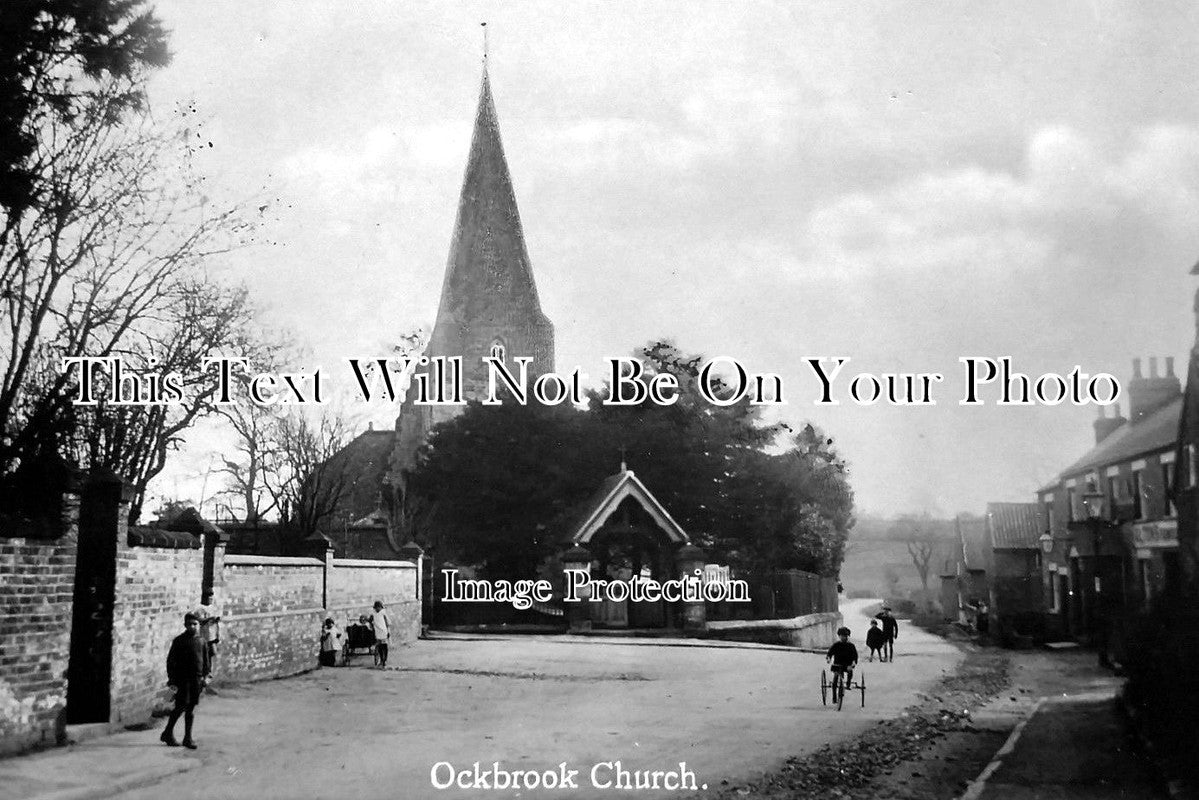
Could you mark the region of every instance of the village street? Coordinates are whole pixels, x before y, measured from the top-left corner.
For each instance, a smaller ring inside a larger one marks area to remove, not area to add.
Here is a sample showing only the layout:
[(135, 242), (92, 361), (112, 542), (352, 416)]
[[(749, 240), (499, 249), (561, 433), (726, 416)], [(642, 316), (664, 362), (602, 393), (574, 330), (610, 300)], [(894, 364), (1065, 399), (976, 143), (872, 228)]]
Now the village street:
[[(157, 741), (160, 729), (123, 733), (80, 745), (113, 764), (134, 759), (187, 760), (191, 769), (119, 796), (127, 798), (388, 798), (516, 796), (515, 791), (437, 790), (431, 785), (430, 768), (444, 760), (459, 770), (499, 763), (507, 769), (555, 770), (561, 762), (578, 771), (579, 790), (522, 792), (522, 796), (598, 798), (612, 793), (590, 787), (591, 766), (620, 759), (625, 769), (677, 769), (680, 761), (711, 789), (774, 769), (788, 756), (808, 752), (831, 740), (852, 736), (917, 701), (917, 692), (957, 666), (959, 651), (941, 639), (905, 625), (901, 631), (895, 664), (865, 664), (868, 687), (865, 710), (852, 695), (841, 712), (821, 705), (819, 685), (823, 656), (780, 648), (651, 640), (551, 637), (478, 637), (423, 641), (396, 651), (387, 671), (371, 669), (368, 658), (349, 668), (326, 669), (290, 679), (220, 689), (218, 697), (206, 697), (199, 710), (196, 731), (200, 750), (167, 749)], [(843, 610), (860, 648), (865, 633), (864, 601), (849, 601)], [(682, 792), (637, 792), (637, 798), (679, 796)]]

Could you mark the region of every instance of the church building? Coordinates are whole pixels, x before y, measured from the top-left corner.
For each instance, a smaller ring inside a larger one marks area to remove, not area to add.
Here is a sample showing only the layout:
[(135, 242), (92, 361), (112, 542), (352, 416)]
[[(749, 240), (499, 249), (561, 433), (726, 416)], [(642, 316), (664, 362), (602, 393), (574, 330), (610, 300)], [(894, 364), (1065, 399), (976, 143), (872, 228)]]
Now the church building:
[[(482, 358), (498, 354), (516, 375), (515, 357), (531, 357), (527, 372), (530, 385), (538, 377), (555, 369), (554, 326), (542, 311), (523, 232), (513, 184), (503, 148), (495, 106), (485, 62), (475, 121), (434, 328), (424, 354), (428, 358), (461, 358), (463, 400), (481, 399), (487, 393), (488, 369)], [(434, 426), (462, 413), (463, 405), (415, 405), (413, 391), (408, 392), (393, 431), (365, 431), (333, 458), (364, 467), (349, 479), (350, 489), (328, 527), (379, 527), (389, 505), (393, 514), (402, 514), (403, 487), (416, 453)], [(394, 549), (404, 537), (392, 522), (387, 535)], [(427, 366), (416, 371), (434, 375)]]
[[(514, 357), (530, 357), (529, 381), (554, 369), (554, 325), (542, 312), (522, 228), (513, 185), (504, 153), (489, 78), (485, 65), (472, 138), (435, 324), (425, 354), (431, 358), (461, 357), (463, 368), (463, 394), (465, 400), (480, 399), (487, 393), (488, 370), (482, 358), (500, 354), (515, 374)], [(397, 440), (393, 458), (394, 468), (408, 469), (413, 455), (434, 425), (448, 420), (461, 411), (461, 406), (416, 406), (410, 391), (396, 423)]]

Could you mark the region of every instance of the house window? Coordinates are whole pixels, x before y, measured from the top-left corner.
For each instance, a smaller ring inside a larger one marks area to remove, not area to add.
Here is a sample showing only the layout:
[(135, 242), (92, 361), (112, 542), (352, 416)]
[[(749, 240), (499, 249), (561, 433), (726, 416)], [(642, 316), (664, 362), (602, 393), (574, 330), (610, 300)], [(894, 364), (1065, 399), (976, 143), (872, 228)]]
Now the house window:
[(1115, 520), (1117, 517), (1118, 493), (1118, 478), (1114, 475), (1107, 478), (1107, 510), (1109, 519)]
[(1143, 601), (1147, 605), (1152, 598), (1151, 575), (1149, 564), (1149, 559), (1139, 559), (1138, 564), (1140, 583)]
[(1189, 443), (1184, 446), (1184, 467), (1186, 471), (1185, 475), (1184, 488), (1190, 489), (1196, 487), (1196, 478), (1199, 471), (1199, 467), (1196, 463), (1197, 452), (1194, 444)]
[(1132, 472), (1132, 477), (1130, 483), (1130, 491), (1132, 504), (1133, 518), (1137, 520), (1144, 519), (1144, 505), (1142, 501), (1142, 492), (1143, 488), (1142, 475), (1143, 470), (1137, 470)]
[(1066, 491), (1067, 521), (1071, 522), (1075, 521), (1074, 492), (1074, 487), (1068, 487)]
[(1060, 613), (1062, 608), (1063, 585), (1066, 579), (1060, 574), (1050, 573), (1052, 592), (1052, 602), (1051, 613)]
[(1053, 501), (1051, 499), (1044, 501), (1044, 509), (1046, 524), (1046, 531), (1052, 535), (1054, 528), (1054, 506)]
[(1162, 463), (1163, 501), (1163, 516), (1168, 517), (1172, 517), (1176, 515), (1176, 510), (1173, 500), (1175, 469), (1175, 465), (1172, 463)]

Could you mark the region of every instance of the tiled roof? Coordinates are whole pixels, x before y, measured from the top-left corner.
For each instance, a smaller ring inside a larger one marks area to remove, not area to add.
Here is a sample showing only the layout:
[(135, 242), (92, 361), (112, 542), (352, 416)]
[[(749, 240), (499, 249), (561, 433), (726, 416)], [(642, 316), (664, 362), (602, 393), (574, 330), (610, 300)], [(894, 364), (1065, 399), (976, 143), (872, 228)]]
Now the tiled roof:
[(1038, 518), (1038, 506), (1034, 503), (997, 502), (988, 504), (986, 516), (990, 530), (992, 547), (1000, 549), (1037, 548), (1040, 534)]
[(988, 549), (986, 543), (986, 537), (985, 520), (971, 517), (959, 517), (955, 521), (962, 548), (965, 565), (968, 570), (986, 570), (988, 562)]
[(1098, 468), (1126, 461), (1151, 452), (1172, 448), (1177, 442), (1179, 422), (1183, 400), (1181, 396), (1139, 421), (1122, 425), (1082, 457), (1062, 471), (1059, 477), (1066, 478)]

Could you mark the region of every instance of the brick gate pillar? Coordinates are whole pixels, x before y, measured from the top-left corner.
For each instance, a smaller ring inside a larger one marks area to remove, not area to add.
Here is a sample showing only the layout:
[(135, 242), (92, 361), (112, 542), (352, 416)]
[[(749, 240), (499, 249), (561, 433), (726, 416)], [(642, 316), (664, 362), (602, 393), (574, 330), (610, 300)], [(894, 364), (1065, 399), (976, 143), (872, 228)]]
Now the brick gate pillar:
[[(590, 591), (587, 587), (581, 587), (576, 593), (577, 602), (564, 602), (564, 608), (569, 633), (578, 633), (590, 631), (592, 627), (591, 616)], [(581, 546), (575, 546), (563, 554), (561, 558), (564, 572), (572, 570), (577, 570), (590, 574), (591, 554), (587, 549)]]
[[(700, 581), (702, 586), (702, 574), (706, 558), (704, 552), (700, 548), (687, 544), (679, 548), (675, 555), (675, 560), (680, 580), (695, 579)], [(679, 601), (678, 606), (683, 629), (687, 632), (699, 632), (706, 629), (706, 606), (704, 600), (694, 601)]]

